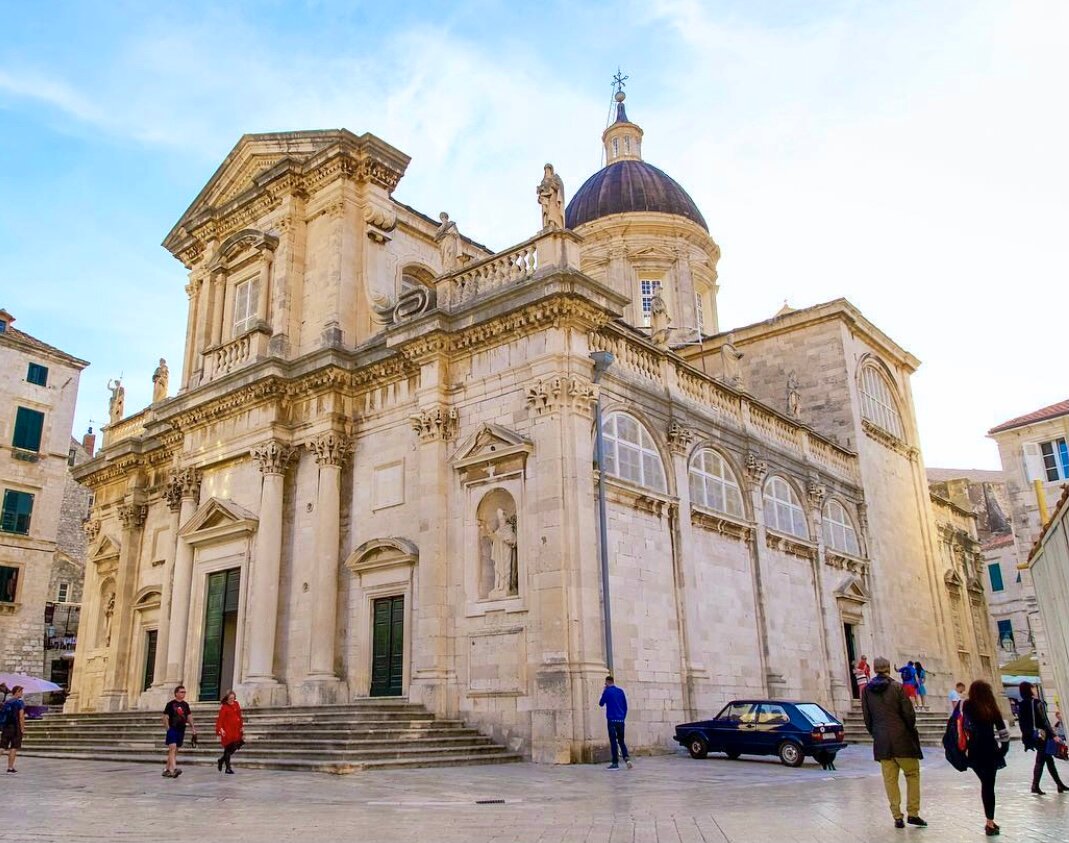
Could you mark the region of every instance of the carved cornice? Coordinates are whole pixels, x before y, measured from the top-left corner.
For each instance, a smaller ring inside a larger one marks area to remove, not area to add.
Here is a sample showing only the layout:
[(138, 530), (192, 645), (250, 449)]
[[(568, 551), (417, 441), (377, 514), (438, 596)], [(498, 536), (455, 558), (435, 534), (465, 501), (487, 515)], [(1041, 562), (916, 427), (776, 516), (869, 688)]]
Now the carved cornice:
[(817, 548), (813, 543), (770, 531), (766, 531), (766, 544), (771, 549), (779, 550), (785, 553), (809, 560), (815, 559), (818, 552)]
[(671, 453), (678, 455), (686, 455), (697, 438), (696, 432), (692, 429), (681, 425), (677, 420), (671, 420), (666, 433), (667, 444)]
[(574, 375), (569, 375), (537, 380), (525, 388), (525, 398), (528, 409), (536, 415), (553, 412), (568, 406), (587, 415), (590, 411), (592, 405), (598, 398), (598, 387), (587, 379)]
[(317, 463), (321, 466), (344, 467), (352, 451), (352, 441), (350, 436), (336, 431), (328, 431), (317, 436), (306, 444), (308, 449), (314, 453)]
[(172, 427), (178, 431), (186, 431), (197, 426), (209, 423), (225, 417), (240, 408), (245, 409), (263, 402), (285, 396), (289, 390), (283, 381), (276, 377), (267, 377), (215, 399), (180, 412), (168, 420)]
[(919, 453), (918, 449), (908, 444), (899, 438), (877, 426), (866, 419), (862, 419), (862, 426), (865, 433), (872, 439), (891, 450), (901, 454), (912, 460), (916, 459)]
[(692, 506), (691, 511), (691, 523), (696, 527), (723, 535), (744, 542), (750, 542), (755, 534), (752, 526), (736, 521), (716, 512), (703, 508)]
[(297, 449), (274, 440), (269, 440), (263, 444), (252, 448), (250, 452), (252, 457), (259, 462), (260, 471), (264, 474), (273, 474), (280, 475), (284, 474), (290, 462), (297, 453)]
[(136, 503), (122, 503), (117, 506), (116, 512), (124, 530), (130, 531), (138, 529), (144, 524), (147, 514), (147, 505)]
[(870, 567), (868, 561), (855, 557), (846, 555), (826, 548), (824, 556), (825, 562), (829, 567), (855, 574), (863, 578), (867, 578)]
[(442, 404), (422, 409), (419, 413), (410, 417), (411, 423), (421, 442), (446, 441), (452, 440), (456, 435), (459, 424), (459, 413), (455, 407), (448, 407)]

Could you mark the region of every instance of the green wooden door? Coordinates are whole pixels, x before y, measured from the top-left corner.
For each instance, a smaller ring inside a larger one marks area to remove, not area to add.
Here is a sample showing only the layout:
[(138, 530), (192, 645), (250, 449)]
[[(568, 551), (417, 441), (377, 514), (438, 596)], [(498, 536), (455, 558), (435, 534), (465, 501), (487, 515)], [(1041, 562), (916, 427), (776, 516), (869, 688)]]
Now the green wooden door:
[(154, 683), (155, 663), (157, 650), (158, 630), (147, 630), (146, 637), (146, 657), (143, 677), (142, 690), (146, 690)]
[(236, 613), (238, 604), (240, 577), (239, 568), (213, 573), (208, 576), (199, 696), (200, 700), (220, 700), (224, 655), (224, 628), (226, 615)]
[(403, 662), (404, 600), (403, 596), (377, 599), (373, 602), (373, 654), (371, 696), (400, 696), (402, 692), (403, 670)]

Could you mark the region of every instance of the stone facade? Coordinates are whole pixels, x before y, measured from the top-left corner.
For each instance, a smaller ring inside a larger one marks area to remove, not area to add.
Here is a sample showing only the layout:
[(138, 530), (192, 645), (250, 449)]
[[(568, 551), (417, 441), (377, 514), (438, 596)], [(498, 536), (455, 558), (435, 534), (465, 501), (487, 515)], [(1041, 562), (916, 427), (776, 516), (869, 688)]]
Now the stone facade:
[(1043, 686), (1055, 707), (1063, 707), (1069, 698), (1069, 616), (1064, 609), (1069, 602), (1069, 487), (1068, 486), (1052, 510), (1050, 521), (1037, 539), (1037, 544), (1027, 561), (1028, 571), (1036, 586), (1039, 613), (1045, 633), (1044, 646), (1040, 651), (1040, 668), (1043, 675)]
[[(598, 539), (598, 472), (592, 468), (598, 411), (606, 439), (605, 488), (614, 671), (630, 699), (629, 736), (637, 747), (666, 748), (675, 722), (713, 713), (734, 695), (769, 694), (812, 698), (839, 710), (851, 704), (849, 653), (925, 659), (936, 694), (962, 671), (918, 448), (908, 377), (918, 364), (843, 300), (797, 313), (780, 322), (719, 335), (715, 303), (719, 247), (700, 223), (674, 214), (623, 208), (568, 230), (549, 223), (532, 239), (496, 254), (463, 237), (445, 213), (437, 223), (390, 197), (409, 159), (376, 137), (331, 131), (245, 136), (164, 242), (190, 271), (186, 349), (180, 393), (107, 427), (103, 452), (77, 472), (95, 491), (83, 627), (69, 709), (79, 711), (161, 706), (173, 684), (186, 683), (191, 699), (212, 698), (232, 683), (246, 704), (320, 704), (382, 694), (402, 694), (445, 716), (463, 716), (541, 762), (586, 761), (604, 750), (603, 715), (596, 706), (607, 664)], [(859, 360), (879, 366), (893, 382), (902, 429), (890, 434), (862, 415)], [(611, 353), (609, 370), (595, 373), (591, 352)], [(788, 373), (796, 373), (797, 396), (785, 405)]]
[(57, 542), (62, 515), (71, 449), (71, 433), (80, 373), (87, 363), (14, 328), (12, 315), (0, 309), (0, 463), (0, 493), (3, 497), (4, 515), (0, 531), (0, 661), (2, 671), (40, 675), (44, 667), (45, 603), (54, 599), (49, 586), (59, 550)]

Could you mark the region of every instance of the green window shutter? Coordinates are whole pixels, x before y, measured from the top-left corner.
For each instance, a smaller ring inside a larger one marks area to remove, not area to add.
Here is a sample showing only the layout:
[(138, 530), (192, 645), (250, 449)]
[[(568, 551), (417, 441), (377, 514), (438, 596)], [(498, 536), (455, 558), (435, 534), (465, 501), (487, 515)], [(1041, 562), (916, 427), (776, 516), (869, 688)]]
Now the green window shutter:
[(1003, 590), (1004, 586), (1000, 564), (998, 563), (988, 564), (989, 575), (992, 591), (999, 592)]
[(29, 363), (27, 375), (26, 379), (29, 383), (41, 386), (47, 386), (48, 374), (48, 368), (42, 365), (34, 363)]
[(17, 409), (13, 442), (13, 447), (23, 450), (38, 452), (40, 448), (42, 436), (44, 417), (43, 413), (23, 407), (18, 407)]
[(7, 532), (22, 534), (29, 534), (34, 498), (33, 494), (11, 490), (5, 490), (3, 499), (2, 512), (0, 516), (0, 530)]

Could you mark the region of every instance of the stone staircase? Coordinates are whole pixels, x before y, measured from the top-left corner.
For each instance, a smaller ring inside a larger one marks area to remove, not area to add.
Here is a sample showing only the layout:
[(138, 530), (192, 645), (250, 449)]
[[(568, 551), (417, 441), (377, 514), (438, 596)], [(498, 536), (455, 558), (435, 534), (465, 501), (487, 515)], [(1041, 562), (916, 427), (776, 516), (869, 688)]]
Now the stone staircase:
[[(420, 705), (400, 700), (365, 700), (351, 705), (244, 709), (246, 746), (234, 757), (237, 767), (345, 773), (374, 769), (469, 765), (521, 761), (521, 755), (497, 744), (460, 720), (440, 720)], [(130, 711), (111, 713), (51, 714), (38, 721), (28, 721), (22, 755), (56, 758), (153, 763), (163, 766), (165, 760), (164, 731), (160, 712)], [(190, 730), (179, 756), (181, 765), (214, 764), (222, 751), (213, 730), (218, 706), (193, 704), (192, 719), (198, 726), (199, 748), (189, 748)]]
[[(930, 710), (918, 710), (916, 714), (917, 726), (921, 744), (925, 746), (937, 746), (941, 745), (949, 712), (932, 709)], [(845, 729), (845, 739), (852, 744), (871, 744), (872, 739), (865, 728), (860, 702), (854, 701), (850, 710), (843, 718)]]

